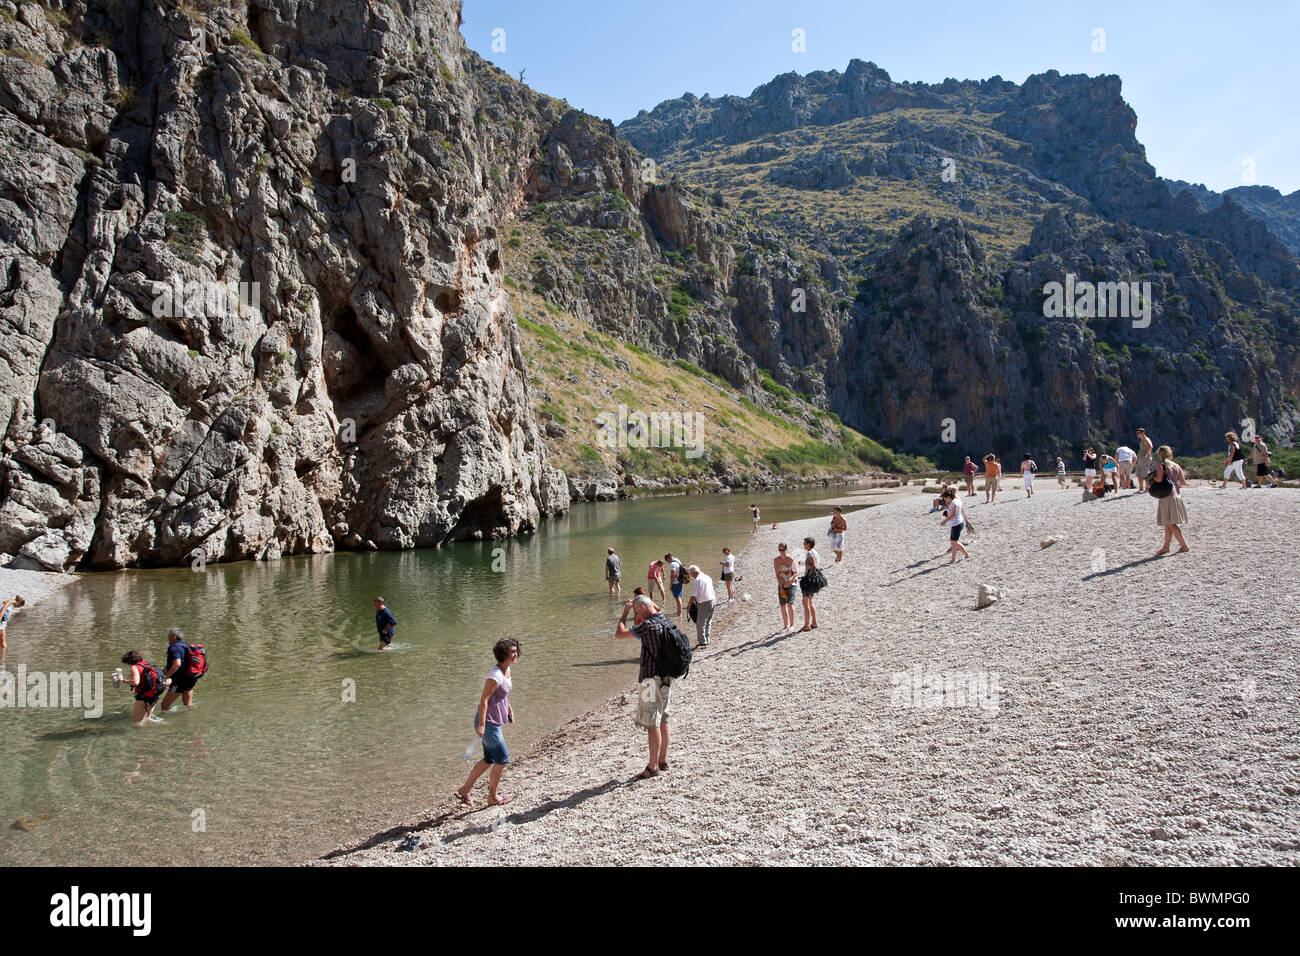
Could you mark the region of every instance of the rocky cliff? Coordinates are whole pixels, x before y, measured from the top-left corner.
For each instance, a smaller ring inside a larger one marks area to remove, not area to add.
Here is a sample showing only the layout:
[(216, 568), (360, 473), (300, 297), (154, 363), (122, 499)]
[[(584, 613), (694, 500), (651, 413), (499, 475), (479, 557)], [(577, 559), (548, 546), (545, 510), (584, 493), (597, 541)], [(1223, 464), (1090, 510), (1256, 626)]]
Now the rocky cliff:
[(363, 4), (348, 0), (73, 1), (54, 7), (0, 4), (0, 136), (9, 158), (0, 171), (0, 388), (0, 549), (45, 567), (111, 567), (234, 559), (346, 548), (402, 548), (523, 530), (569, 503), (564, 477), (549, 466), (529, 404), (516, 324), (504, 296), (492, 166), (480, 153), (457, 4), (448, 0)]

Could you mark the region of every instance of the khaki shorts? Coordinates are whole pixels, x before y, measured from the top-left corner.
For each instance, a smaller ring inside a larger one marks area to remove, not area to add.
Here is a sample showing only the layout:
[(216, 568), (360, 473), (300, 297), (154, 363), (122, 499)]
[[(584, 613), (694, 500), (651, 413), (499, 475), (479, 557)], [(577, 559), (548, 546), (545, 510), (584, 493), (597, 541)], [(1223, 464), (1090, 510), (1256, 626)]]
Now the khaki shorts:
[(1118, 462), (1118, 470), (1121, 475), (1128, 476), (1132, 474), (1134, 466), (1134, 462), (1130, 461), (1124, 461), (1122, 462)]
[(985, 490), (990, 490), (995, 491), (999, 490), (999, 476), (986, 476)]
[(666, 722), (670, 715), (672, 688), (672, 679), (655, 676), (641, 682), (638, 687), (638, 701), (635, 719), (637, 726), (648, 729), (658, 728), (662, 722)]

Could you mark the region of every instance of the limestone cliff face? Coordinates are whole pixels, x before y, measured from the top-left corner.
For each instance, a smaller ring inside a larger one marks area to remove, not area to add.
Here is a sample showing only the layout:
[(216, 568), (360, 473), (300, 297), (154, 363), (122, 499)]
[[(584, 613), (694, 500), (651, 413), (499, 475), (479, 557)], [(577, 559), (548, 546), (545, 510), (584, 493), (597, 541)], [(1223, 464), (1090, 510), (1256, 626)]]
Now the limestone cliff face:
[(549, 466), (529, 405), (517, 329), (502, 288), (501, 260), (488, 169), (480, 156), (455, 1), (429, 0), (366, 4), (343, 0), (172, 3), (92, 0), (51, 12), (25, 2), (0, 13), (0, 138), (9, 156), (0, 173), (0, 436), (0, 550), (51, 568), (214, 561), (349, 548), (403, 548), (523, 530), (569, 503), (565, 478)]

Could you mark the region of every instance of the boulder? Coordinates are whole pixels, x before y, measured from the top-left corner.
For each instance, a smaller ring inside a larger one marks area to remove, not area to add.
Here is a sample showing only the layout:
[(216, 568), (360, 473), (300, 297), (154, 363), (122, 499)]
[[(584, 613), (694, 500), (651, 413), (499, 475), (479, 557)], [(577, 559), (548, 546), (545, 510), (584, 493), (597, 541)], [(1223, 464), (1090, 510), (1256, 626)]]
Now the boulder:
[(1002, 589), (998, 587), (985, 584), (981, 584), (978, 589), (977, 602), (977, 609), (983, 609), (1001, 600), (1003, 596)]

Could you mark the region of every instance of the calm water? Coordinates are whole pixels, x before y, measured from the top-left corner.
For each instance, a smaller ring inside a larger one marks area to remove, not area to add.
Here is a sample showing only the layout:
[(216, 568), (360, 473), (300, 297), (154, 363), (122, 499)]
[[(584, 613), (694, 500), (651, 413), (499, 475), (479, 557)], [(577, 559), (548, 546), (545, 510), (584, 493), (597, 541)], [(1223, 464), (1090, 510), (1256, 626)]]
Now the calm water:
[[(401, 821), (449, 795), (470, 767), (461, 754), (474, 738), (472, 720), (495, 640), (510, 634), (522, 640), (523, 658), (513, 669), (515, 722), (505, 735), (516, 755), (563, 722), (635, 683), (637, 646), (611, 637), (621, 606), (609, 598), (603, 579), (605, 548), (613, 545), (622, 558), (625, 596), (642, 580), (649, 561), (671, 549), (716, 577), (723, 544), (738, 552), (750, 541), (748, 502), (760, 503), (765, 524), (830, 513), (807, 503), (839, 492), (821, 489), (780, 495), (676, 497), (579, 506), (532, 535), (505, 542), (467, 543), (429, 551), (305, 556), (271, 562), (93, 575), (18, 616), (10, 627), (8, 670), (104, 672), (104, 716), (89, 720), (77, 709), (0, 709), (5, 771), (0, 774), (0, 864), (195, 864), (298, 862)], [(132, 697), (107, 679), (125, 650), (137, 649), (158, 666), (165, 662), (166, 630), (175, 623), (208, 649), (212, 669), (197, 685), (195, 711), (175, 710), (162, 725), (131, 727)], [(382, 593), (399, 621), (395, 649), (378, 654), (371, 599)], [(758, 592), (771, 575), (766, 557), (761, 568), (737, 566), (756, 576), (736, 589)], [(344, 702), (347, 683), (355, 682), (355, 702)]]

